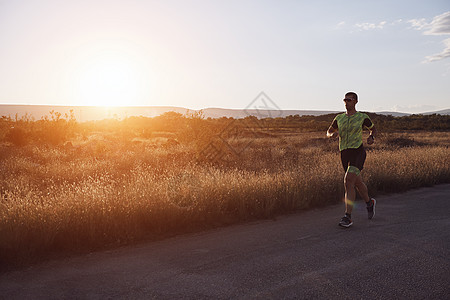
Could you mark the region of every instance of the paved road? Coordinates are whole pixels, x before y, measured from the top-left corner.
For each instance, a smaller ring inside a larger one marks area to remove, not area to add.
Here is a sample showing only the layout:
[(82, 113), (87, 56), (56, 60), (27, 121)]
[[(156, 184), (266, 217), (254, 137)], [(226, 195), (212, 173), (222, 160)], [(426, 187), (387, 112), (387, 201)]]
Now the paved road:
[(337, 225), (343, 209), (342, 205), (285, 216), (272, 220), (228, 227), (196, 234), (186, 235), (148, 244), (49, 262), (25, 270), (15, 271), (0, 275), (0, 298), (10, 299), (41, 298), (49, 299), (78, 298), (100, 299), (111, 298), (160, 298), (164, 299), (185, 298), (195, 299), (202, 298), (247, 298), (362, 299), (450, 299), (450, 185), (441, 185), (431, 188), (425, 188), (402, 194), (390, 195), (378, 198), (377, 214), (372, 221), (367, 220), (364, 206), (360, 202), (353, 214), (354, 225), (348, 229), (341, 229)]

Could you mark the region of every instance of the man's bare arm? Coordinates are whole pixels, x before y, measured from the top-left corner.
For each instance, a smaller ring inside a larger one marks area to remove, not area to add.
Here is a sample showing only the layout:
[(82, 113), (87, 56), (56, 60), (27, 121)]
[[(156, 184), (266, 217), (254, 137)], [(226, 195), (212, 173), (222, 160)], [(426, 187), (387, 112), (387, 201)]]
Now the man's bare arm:
[(375, 126), (373, 126), (370, 130), (369, 128), (370, 133), (369, 137), (367, 139), (367, 143), (370, 145), (374, 143), (374, 139), (375, 139), (377, 134), (377, 130)]
[(333, 128), (335, 127), (330, 126), (327, 131), (327, 137), (332, 138), (334, 138), (338, 136), (338, 132), (337, 129)]

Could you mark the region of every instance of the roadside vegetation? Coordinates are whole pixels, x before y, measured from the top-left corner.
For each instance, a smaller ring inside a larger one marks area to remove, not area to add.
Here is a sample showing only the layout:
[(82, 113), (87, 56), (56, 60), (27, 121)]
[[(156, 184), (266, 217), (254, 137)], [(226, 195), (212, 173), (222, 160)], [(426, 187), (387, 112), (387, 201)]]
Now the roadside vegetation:
[[(27, 116), (0, 119), (0, 267), (32, 263), (59, 253), (79, 253), (123, 245), (145, 240), (160, 239), (168, 236), (250, 220), (275, 217), (280, 214), (337, 203), (343, 199), (342, 177), (343, 172), (340, 164), (337, 141), (325, 138), (325, 132), (334, 116), (306, 117), (292, 116), (285, 118), (259, 120), (253, 117), (237, 120), (229, 118), (205, 119), (200, 112), (192, 115), (169, 113), (153, 118), (133, 117), (122, 120), (108, 120), (78, 123), (72, 114), (64, 115), (51, 111), (49, 117), (36, 121)], [(397, 118), (371, 115), (380, 132), (375, 145), (368, 147), (368, 156), (363, 174), (371, 195), (390, 192), (398, 192), (413, 188), (450, 182), (450, 117), (435, 115)], [(421, 126), (427, 130), (417, 130)]]

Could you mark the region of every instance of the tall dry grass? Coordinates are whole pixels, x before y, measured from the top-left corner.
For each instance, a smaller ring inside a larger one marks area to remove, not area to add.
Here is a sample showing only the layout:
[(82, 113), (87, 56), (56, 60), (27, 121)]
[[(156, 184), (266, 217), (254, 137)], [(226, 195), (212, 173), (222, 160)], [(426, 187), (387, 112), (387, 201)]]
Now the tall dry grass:
[[(31, 145), (21, 148), (3, 145), (0, 162), (0, 265), (33, 262), (54, 253), (81, 252), (130, 243), (141, 240), (159, 238), (178, 233), (260, 218), (268, 218), (282, 213), (340, 202), (343, 195), (342, 179), (343, 173), (336, 142), (323, 138), (323, 133), (314, 133), (253, 138), (241, 138), (239, 143), (247, 145), (245, 151), (224, 163), (208, 163), (199, 159), (197, 145), (169, 143), (160, 136), (129, 143), (120, 143), (97, 132), (95, 137), (74, 141), (70, 147), (55, 147)], [(394, 139), (413, 141), (403, 134), (381, 137), (378, 145), (368, 150), (368, 157), (363, 175), (372, 195), (382, 192), (393, 192), (450, 181), (449, 150), (446, 137), (438, 134), (434, 140), (428, 134), (416, 135), (412, 146), (401, 143), (397, 146), (392, 146)]]

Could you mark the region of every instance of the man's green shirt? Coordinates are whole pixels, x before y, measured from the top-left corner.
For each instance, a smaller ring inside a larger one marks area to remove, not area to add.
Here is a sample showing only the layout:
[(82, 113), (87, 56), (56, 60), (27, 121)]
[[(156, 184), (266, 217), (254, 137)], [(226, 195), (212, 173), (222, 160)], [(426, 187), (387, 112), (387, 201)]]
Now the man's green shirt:
[(363, 144), (362, 137), (363, 126), (371, 129), (374, 125), (367, 114), (359, 112), (357, 112), (353, 115), (349, 116), (345, 113), (340, 114), (335, 117), (332, 124), (332, 128), (338, 129), (339, 135), (339, 147), (340, 151), (351, 148), (357, 149)]

